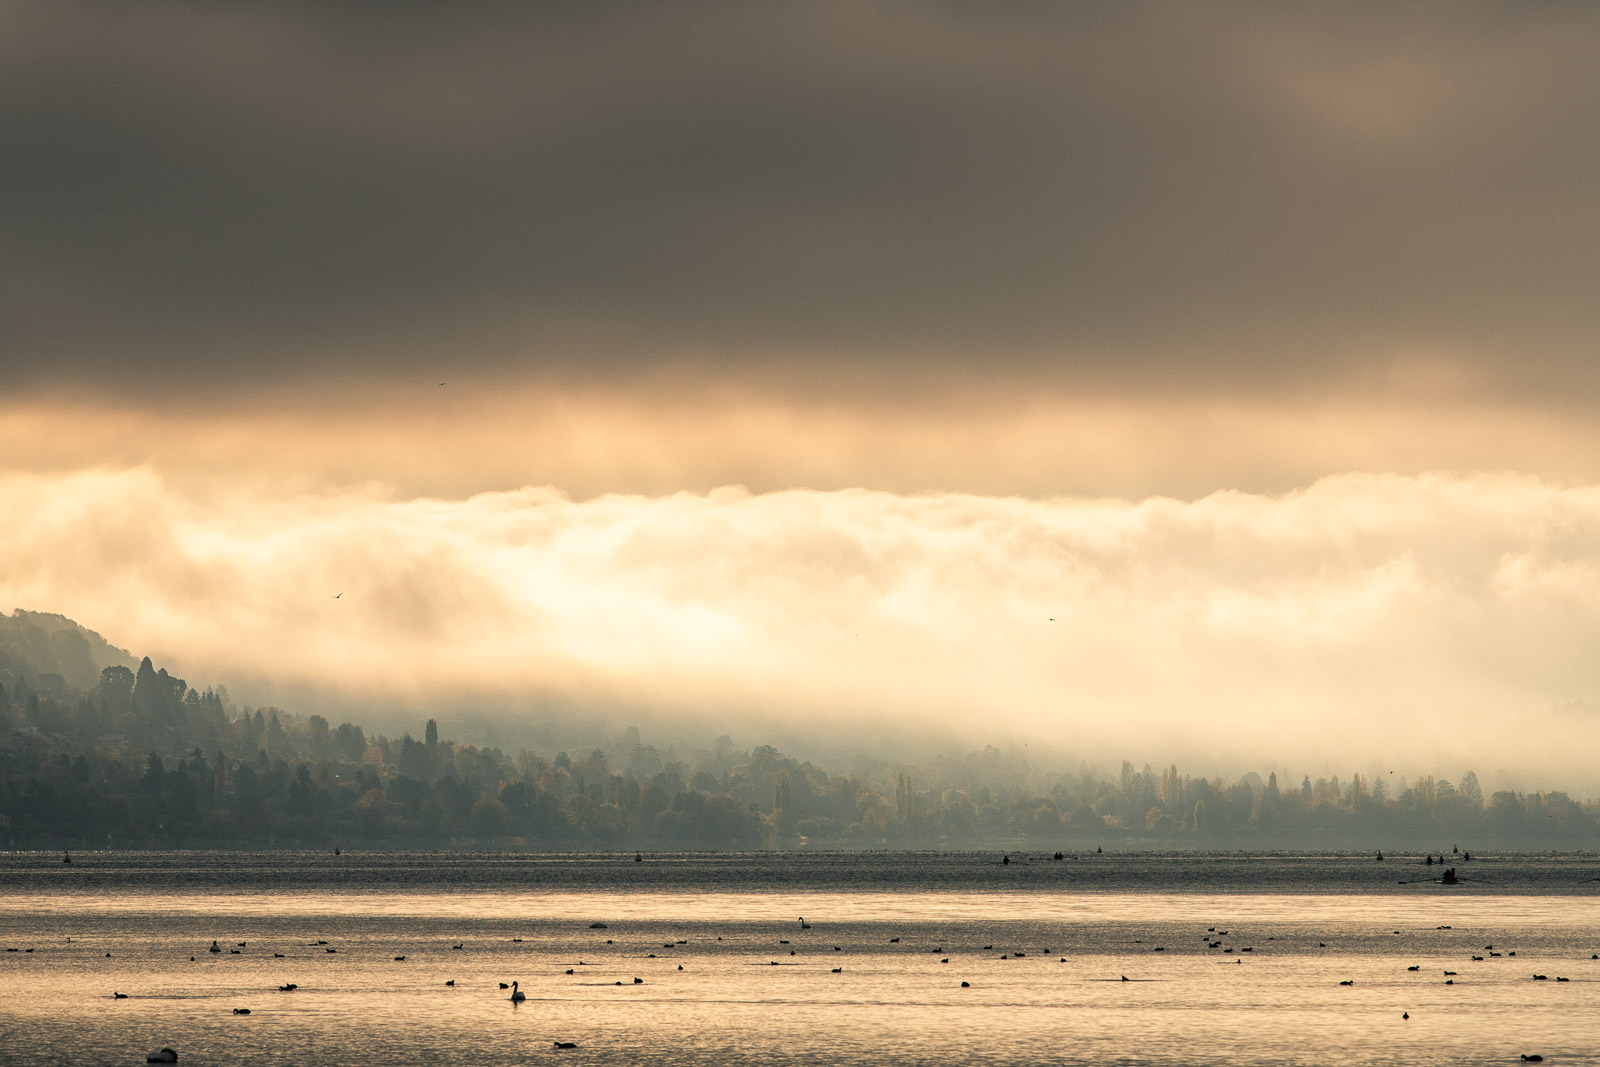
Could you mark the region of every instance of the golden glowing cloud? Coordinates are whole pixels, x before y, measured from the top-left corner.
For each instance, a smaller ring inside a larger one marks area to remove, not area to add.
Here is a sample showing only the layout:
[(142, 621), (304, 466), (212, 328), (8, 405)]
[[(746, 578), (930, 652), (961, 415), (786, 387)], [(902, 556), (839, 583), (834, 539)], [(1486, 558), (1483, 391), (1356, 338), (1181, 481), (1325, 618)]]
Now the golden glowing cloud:
[(0, 404), (0, 470), (68, 472), (95, 466), (150, 466), (186, 494), (208, 494), (255, 481), (322, 492), (370, 482), (405, 496), (459, 497), (525, 485), (555, 485), (578, 499), (610, 492), (656, 495), (739, 483), (754, 490), (878, 488), (898, 493), (953, 491), (983, 495), (1202, 496), (1223, 487), (1277, 493), (1348, 471), (1523, 470), (1563, 480), (1600, 482), (1600, 424), (1582, 408), (1469, 400), (1440, 385), (1439, 374), (1414, 361), (1354, 395), (1114, 395), (1044, 385), (1019, 395), (1013, 384), (932, 383), (919, 395), (888, 397), (865, 389), (835, 398), (789, 396), (716, 383), (654, 380), (638, 385), (583, 389), (433, 380), (408, 388), (340, 383), (273, 394), (208, 395), (174, 408), (67, 397), (24, 399)]
[(1312, 752), (1322, 759), (1478, 760), (1480, 771), (1582, 772), (1552, 744), (1556, 729), (1594, 736), (1582, 715), (1550, 718), (1552, 707), (1600, 696), (1600, 487), (1564, 487), (1530, 477), (1336, 476), (1283, 496), (1220, 492), (1195, 501), (909, 495), (859, 490), (608, 495), (580, 502), (541, 487), (443, 500), (361, 492), (271, 493), (257, 486), (193, 496), (138, 468), (0, 478), (0, 603), (61, 611), (202, 681), (250, 679), (412, 702), (549, 693), (676, 715), (736, 715), (753, 723), (804, 718), (821, 726), (913, 726), (975, 738), (1035, 738), (1091, 754), (1189, 755), (1233, 765)]

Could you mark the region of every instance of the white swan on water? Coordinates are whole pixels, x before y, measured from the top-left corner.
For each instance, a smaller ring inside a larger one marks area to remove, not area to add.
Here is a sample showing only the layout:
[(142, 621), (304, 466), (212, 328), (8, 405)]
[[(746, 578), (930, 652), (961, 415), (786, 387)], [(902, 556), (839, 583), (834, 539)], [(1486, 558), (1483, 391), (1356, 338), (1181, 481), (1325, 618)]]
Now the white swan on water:
[(526, 995), (518, 989), (518, 981), (512, 982), (512, 992), (509, 999), (514, 1003), (519, 1003), (525, 1001)]

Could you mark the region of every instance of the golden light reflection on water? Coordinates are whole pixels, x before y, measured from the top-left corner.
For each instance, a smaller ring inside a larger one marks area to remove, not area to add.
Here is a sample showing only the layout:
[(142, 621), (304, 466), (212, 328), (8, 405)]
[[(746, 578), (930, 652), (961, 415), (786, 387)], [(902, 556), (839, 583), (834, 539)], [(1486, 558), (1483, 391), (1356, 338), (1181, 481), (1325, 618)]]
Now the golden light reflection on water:
[[(0, 1014), (0, 1060), (117, 1064), (164, 1044), (180, 1049), (182, 1062), (216, 1064), (528, 1063), (556, 1053), (554, 1040), (576, 1041), (573, 1062), (844, 1064), (1228, 1063), (1361, 1064), (1503, 1063), (1533, 1051), (1553, 1062), (1595, 1062), (1589, 1038), (1600, 1026), (1600, 944), (1592, 895), (1395, 893), (942, 891), (731, 889), (708, 878), (700, 890), (605, 888), (637, 867), (608, 857), (571, 859), (560, 888), (487, 890), (446, 874), (407, 889), (261, 889), (274, 876), (304, 877), (306, 858), (259, 855), (229, 861), (254, 871), (227, 888), (129, 884), (186, 867), (183, 857), (126, 861), (128, 874), (66, 891), (29, 886), (25, 860), (8, 877), (27, 891), (0, 894), (0, 950)], [(858, 858), (927, 872), (969, 869), (969, 857)], [(785, 864), (772, 858), (689, 859), (699, 874)], [(1177, 876), (1191, 857), (1106, 861)], [(415, 861), (376, 859), (371, 871), (414, 871)], [(518, 1006), (499, 985), (516, 980), (529, 999)]]
[(1508, 928), (1527, 925), (1558, 926), (1568, 919), (1586, 927), (1588, 916), (1573, 916), (1571, 898), (1516, 895), (1411, 898), (1318, 894), (1289, 895), (1217, 894), (945, 892), (880, 891), (736, 894), (565, 890), (554, 892), (461, 891), (452, 892), (160, 893), (99, 897), (53, 894), (14, 894), (4, 908), (43, 915), (106, 914), (213, 915), (287, 918), (353, 914), (399, 918), (448, 917), (501, 921), (510, 915), (531, 922), (559, 922), (589, 916), (615, 921), (670, 922), (773, 921), (779, 916), (827, 918), (834, 923), (925, 922), (972, 922), (1002, 916), (1008, 921), (1193, 923), (1195, 916), (1232, 915), (1234, 923), (1365, 923), (1422, 927), (1438, 924)]

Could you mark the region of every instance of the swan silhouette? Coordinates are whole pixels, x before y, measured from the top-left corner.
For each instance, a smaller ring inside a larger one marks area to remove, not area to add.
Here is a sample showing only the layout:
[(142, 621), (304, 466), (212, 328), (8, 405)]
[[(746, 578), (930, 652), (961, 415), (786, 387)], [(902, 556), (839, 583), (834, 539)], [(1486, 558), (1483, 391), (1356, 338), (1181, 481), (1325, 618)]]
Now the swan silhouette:
[(163, 1047), (162, 1049), (149, 1053), (146, 1058), (146, 1063), (176, 1063), (178, 1059), (177, 1053), (171, 1047)]
[(509, 1000), (514, 1003), (519, 1003), (525, 1001), (526, 995), (518, 989), (518, 981), (512, 982), (512, 992)]

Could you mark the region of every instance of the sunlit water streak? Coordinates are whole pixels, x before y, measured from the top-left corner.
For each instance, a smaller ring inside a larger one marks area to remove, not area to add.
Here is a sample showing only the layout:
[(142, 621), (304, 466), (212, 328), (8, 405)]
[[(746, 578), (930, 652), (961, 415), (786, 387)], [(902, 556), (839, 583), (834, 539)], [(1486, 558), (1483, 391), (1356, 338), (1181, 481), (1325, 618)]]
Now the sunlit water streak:
[[(1467, 881), (1447, 888), (1417, 857), (1181, 855), (1082, 856), (1057, 863), (1030, 855), (844, 853), (614, 856), (269, 853), (112, 853), (0, 855), (0, 950), (0, 1003), (0, 1059), (7, 1063), (141, 1064), (145, 1050), (173, 1045), (185, 1064), (328, 1064), (585, 1062), (818, 1064), (1247, 1063), (1361, 1064), (1518, 1063), (1521, 1052), (1540, 1052), (1548, 1063), (1600, 1062), (1599, 860), (1589, 855), (1496, 856), (1458, 864)], [(514, 1006), (498, 985), (515, 979), (530, 999)]]

